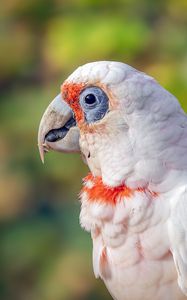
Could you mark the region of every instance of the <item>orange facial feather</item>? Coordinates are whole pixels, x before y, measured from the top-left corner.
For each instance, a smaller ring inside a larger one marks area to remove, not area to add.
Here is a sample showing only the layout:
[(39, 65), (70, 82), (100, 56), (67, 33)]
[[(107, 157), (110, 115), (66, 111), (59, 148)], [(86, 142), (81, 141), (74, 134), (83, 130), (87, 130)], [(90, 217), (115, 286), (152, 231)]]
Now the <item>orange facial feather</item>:
[(79, 84), (65, 82), (61, 87), (62, 96), (67, 103), (72, 109), (75, 114), (76, 120), (78, 122), (84, 121), (84, 115), (79, 103), (79, 96), (82, 90), (85, 86), (83, 83), (77, 83)]
[[(110, 204), (114, 205), (119, 201), (124, 198), (128, 199), (129, 197), (129, 200), (134, 193), (135, 192), (146, 192), (145, 188), (140, 188), (134, 189), (134, 190), (128, 187), (124, 184), (121, 185), (116, 187), (110, 187), (103, 184), (102, 179), (100, 176), (94, 177), (90, 172), (84, 179), (84, 183), (80, 196), (82, 193), (86, 193), (88, 198), (88, 201), (93, 202), (98, 201), (102, 203)], [(152, 197), (156, 197), (157, 193), (147, 190), (152, 196)]]

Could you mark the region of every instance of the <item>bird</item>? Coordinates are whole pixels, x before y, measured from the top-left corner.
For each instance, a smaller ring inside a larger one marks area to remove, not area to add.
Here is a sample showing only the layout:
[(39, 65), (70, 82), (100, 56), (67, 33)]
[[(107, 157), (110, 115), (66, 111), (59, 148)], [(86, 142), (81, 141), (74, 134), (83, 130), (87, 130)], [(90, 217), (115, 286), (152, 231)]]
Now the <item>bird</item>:
[(83, 180), (83, 184), (80, 194), (81, 207), (80, 212), (80, 224), (86, 231), (90, 232), (93, 243), (93, 270), (96, 278), (101, 278), (104, 282), (113, 299), (118, 300), (181, 300), (187, 298), (187, 116), (175, 96), (165, 89), (152, 77), (122, 62), (108, 61), (98, 61), (88, 63), (79, 67), (62, 83), (59, 95), (51, 102), (41, 118), (38, 134), (38, 144), (41, 158), (44, 162), (44, 154), (48, 151), (59, 151), (64, 153), (75, 152), (81, 153), (84, 162), (88, 165), (90, 172)]

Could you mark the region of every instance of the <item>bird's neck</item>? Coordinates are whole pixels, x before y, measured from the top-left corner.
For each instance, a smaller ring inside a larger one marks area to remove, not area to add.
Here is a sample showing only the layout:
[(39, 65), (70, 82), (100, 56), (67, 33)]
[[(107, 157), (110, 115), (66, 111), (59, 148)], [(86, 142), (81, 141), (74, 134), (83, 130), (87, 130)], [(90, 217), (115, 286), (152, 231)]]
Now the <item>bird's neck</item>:
[(152, 196), (157, 196), (157, 194), (145, 188), (140, 187), (135, 189), (130, 188), (123, 184), (113, 187), (108, 186), (104, 184), (101, 177), (99, 176), (94, 176), (90, 173), (84, 178), (83, 183), (83, 187), (80, 194), (81, 197), (86, 194), (88, 201), (93, 202), (99, 202), (105, 204), (109, 204), (114, 205), (122, 199), (131, 199), (131, 198), (136, 191), (142, 192), (146, 192), (146, 191), (152, 194)]

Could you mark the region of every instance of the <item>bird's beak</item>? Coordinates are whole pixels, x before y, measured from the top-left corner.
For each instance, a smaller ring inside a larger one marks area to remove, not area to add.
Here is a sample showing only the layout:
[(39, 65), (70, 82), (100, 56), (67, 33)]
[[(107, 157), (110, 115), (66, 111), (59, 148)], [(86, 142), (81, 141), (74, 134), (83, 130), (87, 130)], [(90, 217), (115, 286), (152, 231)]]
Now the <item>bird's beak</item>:
[(43, 115), (39, 126), (38, 137), (38, 144), (40, 155), (42, 162), (44, 162), (44, 154), (50, 150), (53, 150), (61, 152), (80, 152), (79, 143), (79, 130), (77, 126), (71, 109), (62, 98), (60, 93), (50, 104), (47, 108)]

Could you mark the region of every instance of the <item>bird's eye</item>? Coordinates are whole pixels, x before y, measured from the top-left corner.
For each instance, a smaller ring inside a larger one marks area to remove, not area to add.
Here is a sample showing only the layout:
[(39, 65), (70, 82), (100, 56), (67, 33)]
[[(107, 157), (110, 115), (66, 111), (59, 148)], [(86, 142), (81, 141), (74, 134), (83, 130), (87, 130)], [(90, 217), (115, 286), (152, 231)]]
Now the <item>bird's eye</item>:
[(108, 110), (109, 103), (107, 94), (100, 88), (95, 86), (91, 86), (86, 88), (81, 92), (79, 99), (80, 104), (84, 112), (85, 118), (88, 123), (91, 123), (96, 121), (102, 119)]
[(95, 86), (91, 87), (87, 87), (85, 90), (84, 89), (80, 95), (80, 103), (83, 108), (83, 109), (87, 110), (94, 109), (94, 108), (99, 106), (102, 103), (108, 102), (108, 98), (104, 91), (98, 87), (94, 87)]
[(85, 103), (89, 105), (94, 105), (92, 104), (96, 103), (97, 100), (96, 99), (95, 95), (90, 93), (91, 94), (87, 94), (85, 97)]

